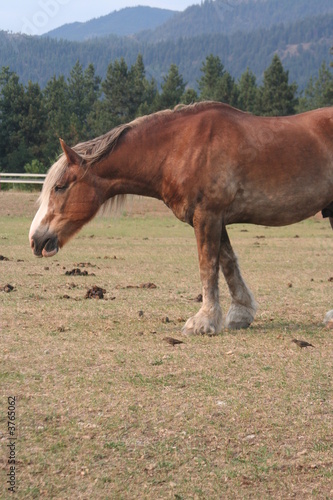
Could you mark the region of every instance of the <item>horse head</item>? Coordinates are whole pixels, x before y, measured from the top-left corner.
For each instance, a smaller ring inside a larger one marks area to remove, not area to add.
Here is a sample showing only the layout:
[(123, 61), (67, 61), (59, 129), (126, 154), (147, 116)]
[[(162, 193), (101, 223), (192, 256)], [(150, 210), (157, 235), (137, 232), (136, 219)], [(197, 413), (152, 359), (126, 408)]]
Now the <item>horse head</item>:
[(60, 158), (51, 168), (45, 180), (40, 199), (40, 206), (34, 218), (30, 228), (29, 239), (31, 247), (35, 255), (41, 257), (50, 257), (56, 254), (60, 248), (86, 224), (97, 212), (101, 204), (97, 185), (92, 179), (92, 174), (85, 158), (60, 139), (61, 146), (64, 153)]

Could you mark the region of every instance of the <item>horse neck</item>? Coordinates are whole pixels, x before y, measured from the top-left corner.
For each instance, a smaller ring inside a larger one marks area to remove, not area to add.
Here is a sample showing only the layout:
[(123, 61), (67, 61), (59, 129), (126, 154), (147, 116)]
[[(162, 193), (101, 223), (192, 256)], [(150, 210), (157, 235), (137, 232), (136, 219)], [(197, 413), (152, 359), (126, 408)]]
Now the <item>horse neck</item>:
[(163, 140), (161, 134), (155, 136), (155, 141), (148, 140), (147, 134), (141, 132), (136, 130), (130, 130), (125, 136), (120, 139), (114, 151), (106, 158), (93, 167), (96, 173), (106, 186), (106, 197), (110, 198), (117, 195), (133, 194), (161, 199), (163, 162), (167, 154), (167, 141)]

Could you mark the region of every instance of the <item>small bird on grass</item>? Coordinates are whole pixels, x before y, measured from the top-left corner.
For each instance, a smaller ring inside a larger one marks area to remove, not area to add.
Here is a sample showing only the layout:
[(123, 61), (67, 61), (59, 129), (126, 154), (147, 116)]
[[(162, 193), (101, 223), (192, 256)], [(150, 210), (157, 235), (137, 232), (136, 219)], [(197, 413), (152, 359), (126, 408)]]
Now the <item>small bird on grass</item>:
[(171, 345), (173, 346), (175, 345), (184, 343), (183, 341), (170, 337), (164, 337), (163, 340), (167, 342)]
[(299, 346), (301, 348), (309, 347), (313, 347), (314, 349), (314, 347), (311, 343), (305, 342), (307, 341), (294, 339), (291, 341), (293, 342)]

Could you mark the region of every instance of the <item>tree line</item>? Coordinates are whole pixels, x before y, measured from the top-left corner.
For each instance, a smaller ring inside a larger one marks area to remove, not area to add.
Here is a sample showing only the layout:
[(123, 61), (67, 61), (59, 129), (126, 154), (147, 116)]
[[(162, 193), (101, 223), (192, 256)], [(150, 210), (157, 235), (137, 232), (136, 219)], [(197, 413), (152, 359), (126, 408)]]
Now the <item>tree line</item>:
[(296, 83), (289, 83), (289, 76), (278, 55), (274, 55), (270, 65), (265, 71), (262, 84), (258, 86), (255, 74), (248, 68), (237, 81), (227, 71), (219, 57), (210, 54), (201, 65), (201, 76), (196, 90), (187, 85), (175, 64), (171, 65), (159, 88), (154, 78), (147, 79), (142, 55), (138, 56), (136, 61), (130, 68), (122, 57), (109, 64), (104, 80), (97, 75), (93, 63), (85, 69), (78, 60), (67, 78), (60, 76), (51, 78), (42, 91), (38, 83), (28, 82), (27, 86), (20, 83), (18, 75), (5, 66), (0, 72), (0, 171), (42, 173), (55, 161), (60, 151), (59, 136), (71, 145), (99, 136), (117, 125), (131, 121), (137, 117), (164, 109), (171, 108), (180, 103), (188, 104), (199, 101), (212, 100), (223, 102), (258, 115), (269, 116), (289, 115), (303, 111), (333, 104), (333, 73), (324, 62), (317, 77), (310, 80), (304, 92), (298, 96)]

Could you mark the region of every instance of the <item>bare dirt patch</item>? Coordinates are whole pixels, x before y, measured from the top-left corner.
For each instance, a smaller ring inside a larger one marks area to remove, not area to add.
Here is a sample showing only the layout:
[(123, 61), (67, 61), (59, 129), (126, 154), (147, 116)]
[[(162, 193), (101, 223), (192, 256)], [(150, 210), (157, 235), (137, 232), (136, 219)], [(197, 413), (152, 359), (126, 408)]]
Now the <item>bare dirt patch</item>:
[(65, 272), (65, 275), (70, 276), (88, 276), (88, 271), (84, 270), (83, 272), (80, 268), (73, 268), (72, 270), (68, 271)]
[(0, 288), (0, 290), (4, 292), (9, 293), (15, 290), (15, 287), (14, 286), (10, 284), (6, 284), (6, 285)]
[(95, 285), (93, 287), (88, 290), (85, 296), (85, 298), (103, 299), (106, 292), (106, 290), (102, 288)]

